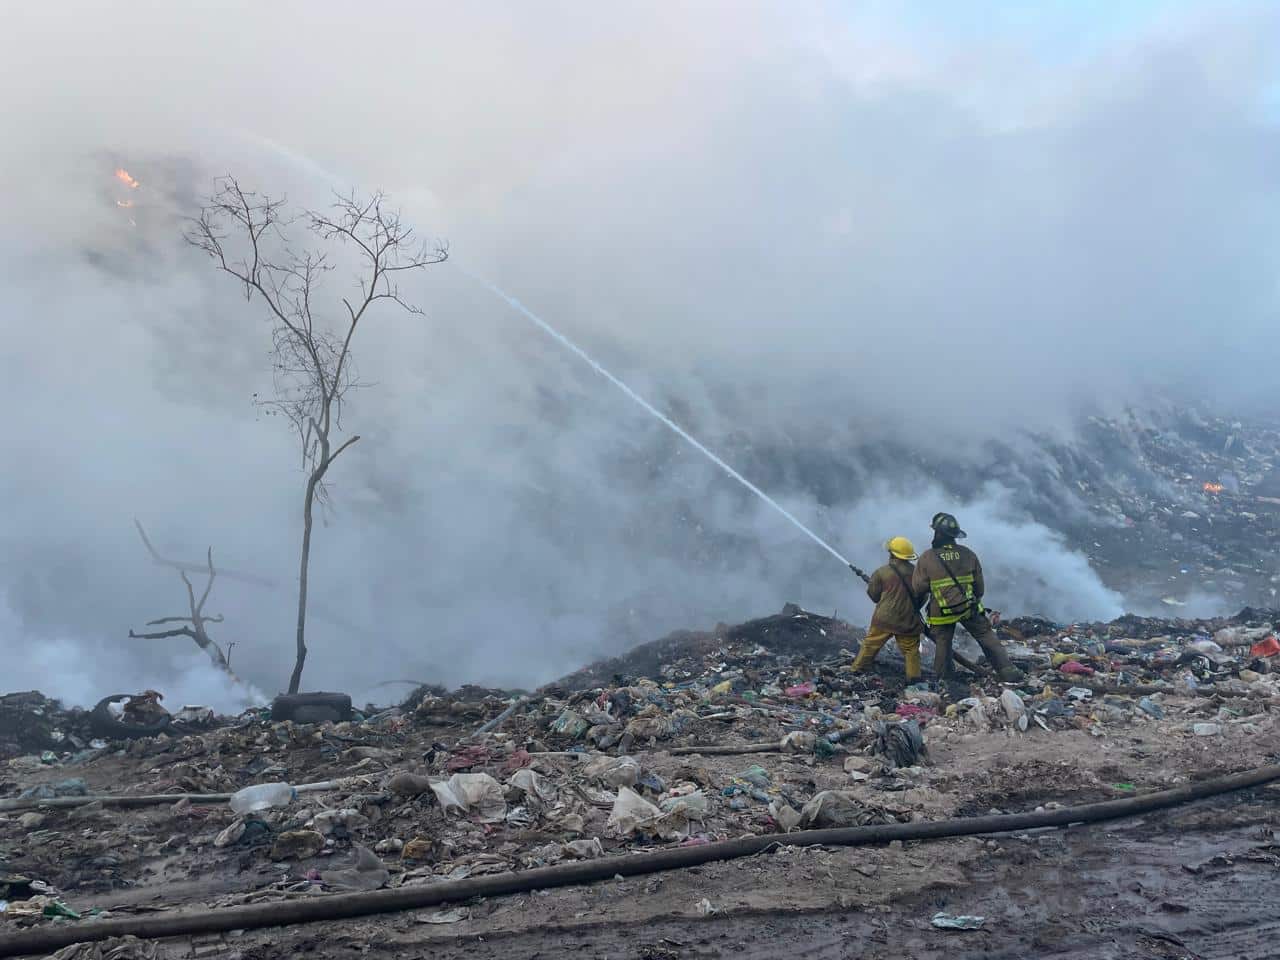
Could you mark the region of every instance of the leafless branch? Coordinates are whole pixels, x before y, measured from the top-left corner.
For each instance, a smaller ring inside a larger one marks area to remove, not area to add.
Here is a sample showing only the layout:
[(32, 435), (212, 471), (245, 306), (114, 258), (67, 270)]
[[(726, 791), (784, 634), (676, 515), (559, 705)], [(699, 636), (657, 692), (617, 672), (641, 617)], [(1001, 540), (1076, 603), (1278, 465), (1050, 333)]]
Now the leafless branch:
[(175, 616), (159, 618), (148, 622), (147, 626), (157, 626), (168, 623), (181, 623), (185, 625), (172, 630), (143, 633), (129, 632), (130, 638), (159, 639), (185, 636), (190, 638), (209, 655), (214, 664), (230, 674), (230, 667), (221, 649), (208, 635), (206, 623), (223, 623), (223, 615), (205, 616), (202, 611), (212, 589), (216, 574), (212, 559), (212, 547), (208, 548), (206, 558), (208, 579), (198, 602), (185, 565), (166, 560), (154, 548), (140, 522), (135, 519), (135, 524), (146, 548), (156, 562), (176, 568), (186, 589), (190, 613), (186, 616)]
[(128, 637), (138, 639), (161, 639), (179, 636), (185, 636), (196, 640), (196, 635), (194, 631), (186, 626), (172, 630), (148, 633), (137, 633), (131, 629)]
[[(173, 617), (166, 617), (153, 620), (147, 621), (148, 626), (160, 625), (165, 623), (178, 622), (192, 622), (192, 617), (188, 616), (175, 616)], [(205, 622), (220, 623), (224, 621), (223, 615), (201, 617)]]

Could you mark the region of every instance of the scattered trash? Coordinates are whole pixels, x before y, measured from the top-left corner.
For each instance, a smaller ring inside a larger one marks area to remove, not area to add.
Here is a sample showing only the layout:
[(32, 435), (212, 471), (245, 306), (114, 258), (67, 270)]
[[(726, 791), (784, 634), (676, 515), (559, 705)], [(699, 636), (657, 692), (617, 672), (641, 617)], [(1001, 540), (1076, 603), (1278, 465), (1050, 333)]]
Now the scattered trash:
[(235, 813), (242, 814), (263, 811), (271, 808), (287, 806), (297, 798), (297, 791), (288, 783), (276, 782), (255, 785), (241, 789), (231, 796), (230, 807)]
[(438, 911), (430, 914), (417, 916), (417, 922), (431, 924), (451, 924), (470, 919), (470, 908), (460, 907)]
[(931, 924), (936, 928), (949, 930), (968, 931), (981, 929), (986, 917), (966, 915), (950, 915), (943, 912), (938, 912), (931, 918)]
[(1138, 702), (1138, 708), (1145, 713), (1157, 719), (1163, 719), (1164, 715), (1163, 709), (1149, 697), (1142, 697)]
[(876, 752), (887, 757), (893, 767), (907, 767), (916, 765), (928, 752), (918, 723), (914, 719), (898, 723), (886, 724), (882, 722), (878, 723), (876, 729)]
[(323, 835), (313, 830), (293, 830), (279, 834), (270, 850), (269, 856), (272, 861), (291, 861), (304, 860), (315, 856), (325, 847), (325, 839)]
[(430, 786), (441, 808), (447, 812), (452, 810), (467, 814), (474, 814), (481, 823), (498, 823), (506, 817), (507, 807), (501, 784), (487, 773), (456, 773), (448, 781), (432, 782)]

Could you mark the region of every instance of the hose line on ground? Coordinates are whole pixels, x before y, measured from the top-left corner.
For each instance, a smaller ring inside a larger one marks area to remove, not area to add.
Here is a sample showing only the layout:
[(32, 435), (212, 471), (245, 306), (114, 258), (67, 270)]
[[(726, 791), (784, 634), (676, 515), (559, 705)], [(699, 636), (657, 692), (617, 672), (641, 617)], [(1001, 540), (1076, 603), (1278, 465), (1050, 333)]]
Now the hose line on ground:
[(1047, 811), (908, 823), (814, 830), (749, 837), (635, 855), (628, 855), (426, 885), (205, 910), (56, 925), (0, 937), (0, 958), (46, 953), (68, 945), (130, 935), (146, 939), (273, 927), (431, 907), (478, 897), (489, 897), (654, 873), (754, 855), (774, 846), (857, 846), (902, 841), (917, 841), (1081, 824), (1133, 816), (1280, 780), (1280, 765), (1270, 765), (1157, 793)]

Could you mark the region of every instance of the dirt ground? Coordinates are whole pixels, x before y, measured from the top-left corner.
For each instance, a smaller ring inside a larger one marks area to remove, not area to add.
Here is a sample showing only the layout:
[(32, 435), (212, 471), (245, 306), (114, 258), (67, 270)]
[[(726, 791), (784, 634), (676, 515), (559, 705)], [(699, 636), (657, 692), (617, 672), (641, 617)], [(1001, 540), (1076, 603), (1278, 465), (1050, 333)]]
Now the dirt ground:
[[(679, 871), (385, 916), (161, 942), (161, 957), (317, 958), (430, 957), (435, 960), (580, 956), (597, 958), (810, 957), (820, 958), (1111, 957), (1208, 958), (1280, 956), (1271, 904), (1280, 893), (1280, 847), (1274, 839), (1278, 787), (1267, 787), (1135, 819), (1063, 830), (868, 848), (778, 848), (758, 856)], [(929, 730), (930, 763), (904, 773), (896, 789), (932, 796), (926, 817), (1028, 811), (1049, 803), (1076, 804), (1178, 786), (1192, 780), (1275, 762), (1280, 739), (1269, 716), (1210, 737), (1193, 737), (1182, 723), (1158, 722), (1116, 727), (1101, 739), (1081, 730), (970, 733), (939, 724)], [(216, 831), (231, 817), (224, 809), (177, 812), (166, 806), (137, 811), (48, 812), (37, 829), (22, 828), (13, 813), (0, 820), (0, 846), (6, 867), (44, 873), (76, 904), (106, 909), (114, 916), (273, 899), (282, 876), (307, 866), (264, 862), (259, 851), (190, 849), (183, 837)], [(847, 783), (840, 758), (763, 754), (751, 756), (779, 782)], [(639, 756), (659, 773), (699, 763), (715, 783), (743, 765), (743, 757), (672, 757), (659, 751)], [(82, 773), (93, 789), (108, 788), (157, 763), (154, 757), (104, 759)], [(981, 930), (960, 932), (935, 929), (929, 919), (938, 912), (985, 916)], [(300, 748), (283, 763), (316, 771), (324, 758)]]

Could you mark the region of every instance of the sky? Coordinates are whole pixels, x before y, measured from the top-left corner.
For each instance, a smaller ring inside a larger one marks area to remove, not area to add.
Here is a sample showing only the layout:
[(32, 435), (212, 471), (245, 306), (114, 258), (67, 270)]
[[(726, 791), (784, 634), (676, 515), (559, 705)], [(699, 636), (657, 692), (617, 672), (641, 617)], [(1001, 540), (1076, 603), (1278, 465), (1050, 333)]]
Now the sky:
[[(1067, 618), (1112, 616), (1125, 607), (1055, 535), (1051, 517), (1029, 515), (1011, 491), (867, 465), (867, 451), (890, 441), (940, 453), (981, 478), (983, 441), (1046, 431), (1068, 437), (1081, 414), (1162, 400), (1248, 411), (1266, 407), (1276, 348), (1280, 10), (1252, 3), (768, 3), (613, 4), (239, 3), (30, 4), (8, 16), (0, 53), (0, 170), (9, 192), (0, 256), (6, 348), (0, 356), (0, 392), (12, 417), (0, 441), (6, 513), (0, 520), (0, 655), (21, 666), (10, 682), (88, 700), (97, 686), (140, 683), (199, 693), (192, 648), (126, 637), (149, 619), (181, 612), (185, 590), (172, 572), (150, 565), (132, 526), (136, 516), (167, 553), (255, 574), (272, 588), (222, 577), (211, 595), (238, 670), (269, 694), (287, 677), (302, 481), (290, 436), (250, 402), (271, 387), (268, 319), (181, 240), (182, 224), (222, 173), (302, 207), (327, 203), (332, 191), (384, 189), (425, 236), (447, 239), (453, 259), (411, 281), (424, 317), (379, 312), (356, 346), (364, 380), (347, 422), (363, 439), (335, 468), (333, 506), (317, 533), (309, 683), (319, 688), (405, 679), (532, 685), (665, 631), (774, 612), (789, 600), (863, 619), (870, 611), (845, 569), (476, 281), (478, 275), (521, 301), (777, 496), (796, 516), (869, 566), (884, 538), (903, 532), (921, 541), (935, 508), (983, 518), (973, 542), (1007, 586), (1001, 606)], [(328, 289), (334, 306), (352, 265), (343, 260)]]

